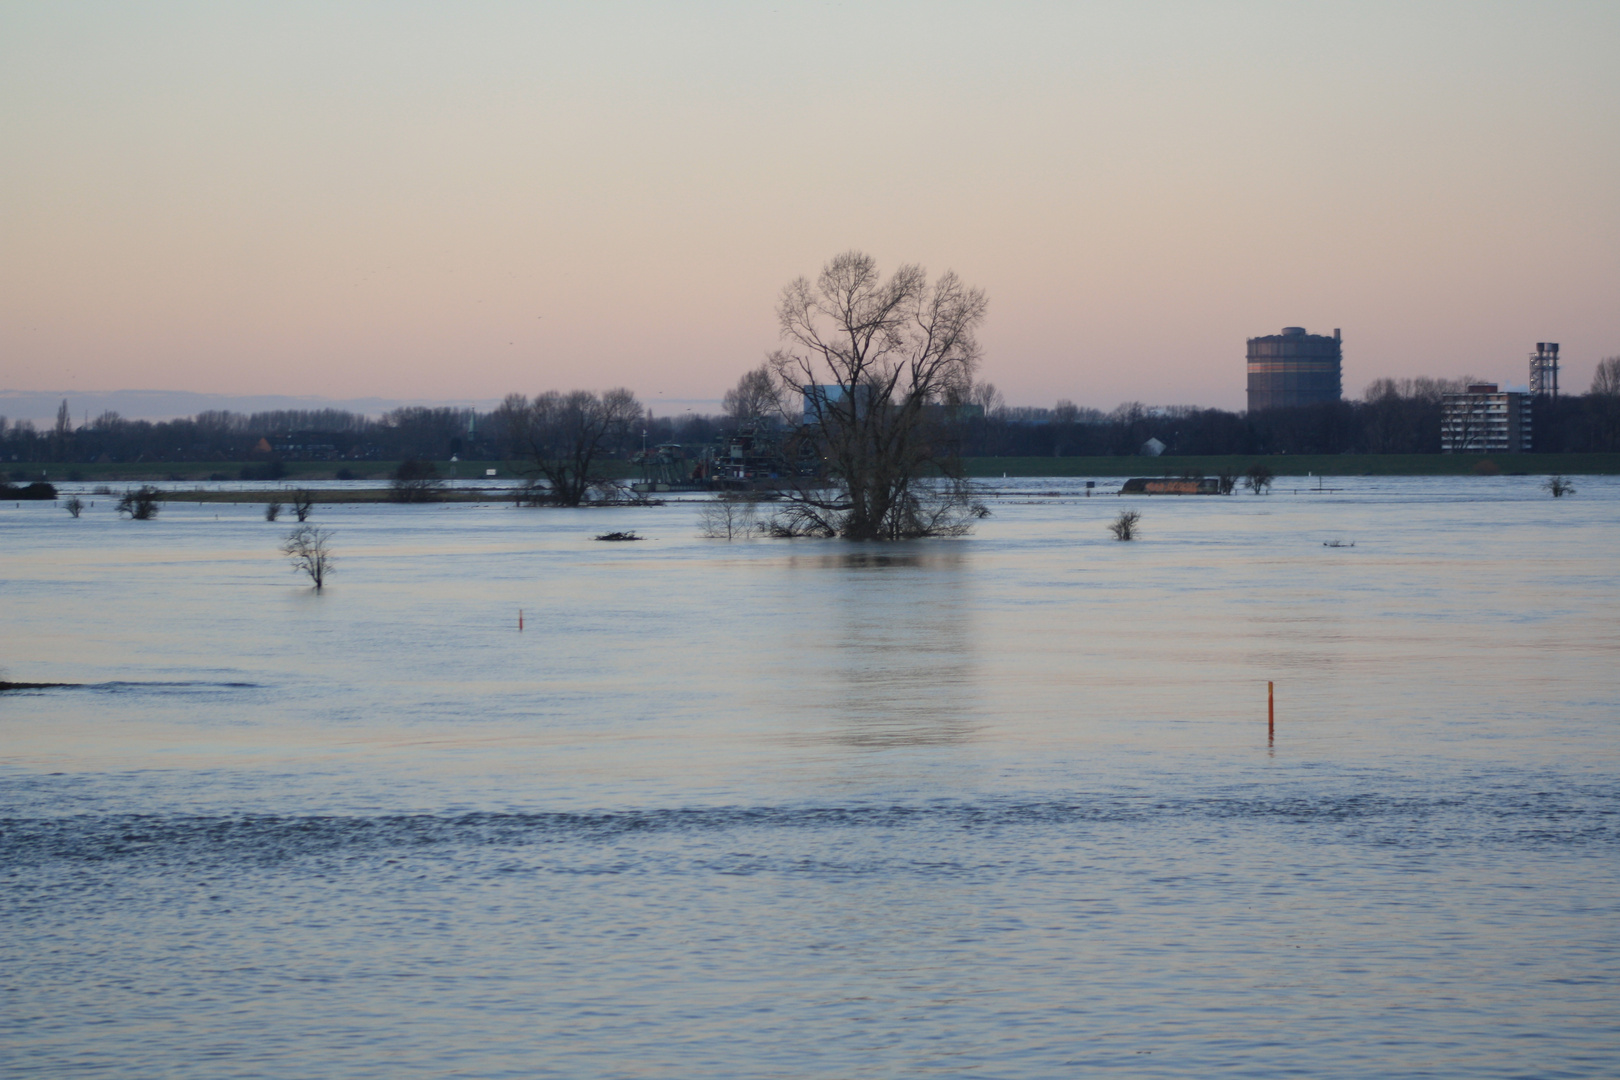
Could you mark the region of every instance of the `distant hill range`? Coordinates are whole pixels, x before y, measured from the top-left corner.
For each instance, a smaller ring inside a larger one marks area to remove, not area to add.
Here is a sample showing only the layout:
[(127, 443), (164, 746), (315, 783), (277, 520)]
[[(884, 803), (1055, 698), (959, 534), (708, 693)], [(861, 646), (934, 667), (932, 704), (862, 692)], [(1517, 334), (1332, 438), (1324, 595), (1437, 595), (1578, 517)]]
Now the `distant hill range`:
[(421, 404), (472, 407), (487, 410), (498, 404), (498, 399), (424, 402), (378, 398), (334, 399), (315, 396), (210, 394), (170, 390), (66, 391), (28, 391), (0, 390), (0, 415), (12, 421), (31, 420), (37, 425), (54, 423), (61, 401), (67, 400), (75, 426), (111, 410), (127, 419), (158, 421), (192, 416), (212, 409), (248, 413), (288, 410), (340, 409), (375, 417), (401, 406)]
[[(498, 406), (500, 398), (443, 400), (367, 398), (333, 399), (319, 396), (210, 394), (168, 390), (68, 391), (32, 391), (0, 390), (0, 415), (11, 421), (32, 420), (36, 426), (53, 425), (61, 402), (67, 400), (75, 427), (110, 410), (127, 419), (157, 421), (191, 417), (202, 412), (220, 410), (249, 414), (275, 411), (336, 409), (376, 417), (399, 407), (414, 406), (473, 408), (486, 412)], [(646, 402), (659, 416), (684, 412), (711, 413), (720, 412), (720, 401), (703, 399), (666, 399), (659, 396)]]

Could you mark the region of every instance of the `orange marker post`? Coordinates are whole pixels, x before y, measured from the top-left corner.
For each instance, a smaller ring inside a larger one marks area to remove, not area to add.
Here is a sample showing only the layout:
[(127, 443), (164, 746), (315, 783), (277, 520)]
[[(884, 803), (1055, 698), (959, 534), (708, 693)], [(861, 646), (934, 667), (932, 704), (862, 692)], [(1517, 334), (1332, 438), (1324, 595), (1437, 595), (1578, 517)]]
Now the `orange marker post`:
[(522, 609), (519, 609), (518, 616), (518, 629), (521, 633), (523, 629), (523, 614)]
[(1275, 715), (1274, 702), (1274, 683), (1268, 680), (1268, 743), (1274, 741)]

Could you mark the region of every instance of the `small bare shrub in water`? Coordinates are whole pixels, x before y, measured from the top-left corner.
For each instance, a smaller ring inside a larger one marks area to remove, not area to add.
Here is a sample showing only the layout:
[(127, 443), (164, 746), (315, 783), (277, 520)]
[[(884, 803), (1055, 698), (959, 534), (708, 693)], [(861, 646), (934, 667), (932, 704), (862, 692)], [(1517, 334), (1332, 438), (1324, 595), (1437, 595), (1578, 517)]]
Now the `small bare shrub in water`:
[(1244, 483), (1247, 488), (1256, 495), (1263, 494), (1271, 487), (1274, 477), (1272, 472), (1266, 465), (1255, 463), (1247, 472), (1244, 477)]
[(760, 530), (757, 500), (723, 495), (712, 502), (706, 504), (700, 509), (699, 518), (702, 537), (729, 540), (748, 537)]
[(1117, 518), (1107, 526), (1109, 530), (1117, 541), (1131, 541), (1136, 539), (1140, 518), (1139, 512), (1132, 510), (1121, 511)]
[(116, 509), (118, 513), (128, 515), (134, 520), (149, 520), (158, 514), (160, 491), (151, 485), (143, 485), (139, 488), (126, 491), (117, 504)]
[(72, 517), (76, 518), (80, 517), (85, 505), (81, 498), (75, 495), (70, 497), (65, 501), (64, 506)]
[(280, 501), (270, 501), (265, 508), (265, 519), (270, 522), (275, 522), (278, 518), (284, 507)]
[(790, 503), (774, 512), (761, 528), (769, 535), (776, 538), (795, 538), (808, 537), (829, 538), (839, 535), (838, 516), (825, 513), (820, 508), (806, 504)]
[(16, 487), (8, 483), (0, 483), (0, 498), (24, 500), (48, 500), (53, 501), (57, 499), (57, 492), (55, 487), (47, 482), (41, 481), (35, 481), (21, 487)]
[(431, 462), (412, 458), (402, 462), (392, 475), (390, 496), (393, 500), (401, 502), (427, 502), (436, 500), (443, 483), (436, 466)]
[(299, 490), (294, 496), (291, 507), (299, 522), (305, 522), (312, 511), (314, 504), (312, 493), (307, 490)]
[(1541, 485), (1555, 498), (1560, 498), (1567, 494), (1572, 494), (1576, 491), (1574, 485), (1566, 478), (1560, 475), (1552, 475)]
[(298, 526), (289, 533), (281, 547), (282, 553), (292, 560), (292, 570), (309, 575), (317, 592), (323, 588), (325, 578), (332, 570), (336, 558), (331, 554), (329, 542), (333, 532), (313, 525), (303, 524)]

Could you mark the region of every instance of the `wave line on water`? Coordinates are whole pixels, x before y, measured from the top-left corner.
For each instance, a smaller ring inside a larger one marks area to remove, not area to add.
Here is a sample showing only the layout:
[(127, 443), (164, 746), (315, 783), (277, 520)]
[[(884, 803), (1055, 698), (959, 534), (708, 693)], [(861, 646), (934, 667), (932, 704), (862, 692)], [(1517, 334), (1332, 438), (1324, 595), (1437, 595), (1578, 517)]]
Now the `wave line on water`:
[(1620, 788), (1590, 787), (1564, 791), (1488, 790), (1432, 796), (1355, 793), (1340, 795), (1229, 795), (1173, 799), (1126, 796), (1005, 802), (822, 806), (712, 806), (584, 812), (527, 811), (294, 816), (270, 814), (211, 815), (122, 814), (0, 818), (1, 865), (196, 856), (283, 859), (338, 851), (386, 851), (437, 846), (517, 847), (564, 843), (633, 843), (674, 834), (736, 834), (763, 831), (883, 831), (982, 835), (1026, 829), (1146, 829), (1179, 823), (1244, 824), (1270, 828), (1323, 830), (1335, 842), (1351, 837), (1376, 846), (1435, 847), (1523, 845), (1620, 844)]

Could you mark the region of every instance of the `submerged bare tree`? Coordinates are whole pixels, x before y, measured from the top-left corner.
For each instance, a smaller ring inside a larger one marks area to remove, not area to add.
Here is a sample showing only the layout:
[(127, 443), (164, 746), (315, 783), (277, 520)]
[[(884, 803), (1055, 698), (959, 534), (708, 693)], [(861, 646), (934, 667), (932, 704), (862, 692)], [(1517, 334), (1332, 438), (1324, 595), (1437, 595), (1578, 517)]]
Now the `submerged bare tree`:
[(758, 515), (759, 500), (748, 496), (723, 493), (712, 502), (703, 504), (699, 512), (699, 522), (702, 536), (706, 538), (730, 540), (749, 537), (762, 530)]
[(545, 480), (544, 501), (576, 507), (605, 479), (596, 472), (600, 457), (621, 445), (633, 427), (643, 419), (643, 408), (630, 390), (620, 388), (598, 394), (580, 390), (565, 394), (553, 391), (538, 395), (532, 402), (521, 394), (509, 394), (496, 412), (516, 454), (528, 460), (532, 479)]
[(143, 485), (137, 489), (127, 489), (116, 505), (117, 512), (122, 515), (127, 515), (134, 520), (149, 520), (158, 514), (161, 491), (150, 485)]
[(973, 499), (954, 456), (951, 432), (956, 407), (968, 399), (980, 353), (975, 334), (988, 303), (982, 290), (965, 287), (952, 271), (930, 284), (922, 268), (906, 264), (885, 281), (871, 256), (851, 250), (827, 263), (815, 283), (801, 277), (784, 288), (778, 307), (780, 331), (787, 344), (769, 356), (769, 367), (784, 392), (803, 402), (805, 425), (821, 449), (828, 486), (793, 484), (789, 506), (773, 520), (772, 531), (788, 535), (811, 534), (886, 540), (966, 532), (972, 518), (986, 513)]
[(310, 524), (301, 524), (290, 532), (281, 547), (282, 553), (292, 560), (292, 570), (309, 575), (317, 592), (323, 588), (325, 578), (331, 571), (336, 560), (329, 550), (329, 542), (333, 532)]
[(1135, 539), (1138, 530), (1141, 514), (1136, 510), (1127, 510), (1121, 512), (1115, 520), (1107, 526), (1109, 530), (1117, 541), (1131, 541)]
[(429, 461), (411, 458), (400, 463), (391, 475), (390, 498), (402, 502), (429, 502), (437, 499), (443, 484), (436, 465)]

